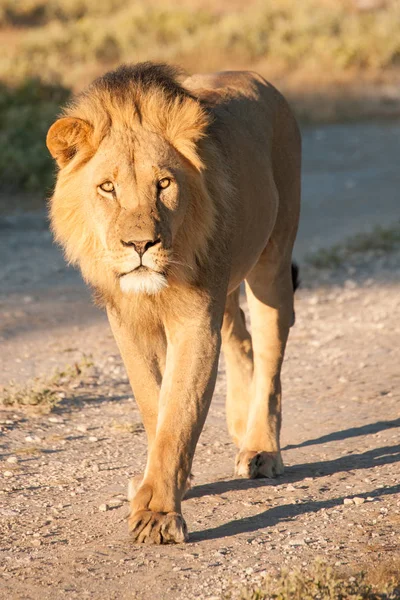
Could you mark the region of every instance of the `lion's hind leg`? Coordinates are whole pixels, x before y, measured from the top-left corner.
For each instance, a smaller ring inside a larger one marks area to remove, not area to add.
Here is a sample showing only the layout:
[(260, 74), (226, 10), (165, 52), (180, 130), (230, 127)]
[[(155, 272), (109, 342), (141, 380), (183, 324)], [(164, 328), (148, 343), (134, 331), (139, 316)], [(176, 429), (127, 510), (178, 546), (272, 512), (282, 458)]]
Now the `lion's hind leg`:
[(236, 445), (240, 447), (244, 438), (246, 431), (251, 393), (251, 387), (253, 371), (253, 354), (251, 337), (246, 327), (245, 316), (239, 305), (240, 287), (227, 296), (222, 329), (222, 347), (225, 359), (227, 380), (227, 394), (226, 407), (228, 430)]
[(247, 427), (236, 460), (236, 474), (251, 478), (262, 477), (275, 477), (283, 472), (283, 465), (280, 448), (281, 408), (281, 389), (280, 374), (288, 333), (293, 320), (293, 287), (291, 273), (291, 262), (287, 260), (280, 264), (273, 247), (269, 244), (245, 282), (252, 325), (252, 334), (254, 357), (253, 392), (248, 412)]

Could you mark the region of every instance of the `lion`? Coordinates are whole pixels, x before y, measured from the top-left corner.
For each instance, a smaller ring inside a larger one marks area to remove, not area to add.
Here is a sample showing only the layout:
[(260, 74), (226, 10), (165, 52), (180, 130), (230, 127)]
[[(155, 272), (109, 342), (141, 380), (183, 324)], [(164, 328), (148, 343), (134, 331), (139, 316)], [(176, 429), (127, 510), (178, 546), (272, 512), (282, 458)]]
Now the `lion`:
[[(194, 451), (207, 415), (216, 380), (219, 355), (222, 346), (226, 362), (227, 384), (226, 412), (229, 432), (238, 449), (235, 466), (238, 477), (275, 477), (283, 472), (280, 444), (281, 414), (281, 368), (289, 329), (294, 320), (292, 268), (292, 252), (299, 221), (301, 144), (297, 122), (281, 93), (254, 72), (224, 72), (185, 78), (176, 68), (162, 64), (142, 63), (122, 66), (97, 79), (69, 105), (48, 131), (47, 145), (59, 168), (54, 193), (50, 201), (50, 217), (55, 239), (64, 247), (67, 260), (79, 266), (100, 305), (104, 306), (141, 413), (148, 440), (148, 459), (130, 504), (129, 529), (134, 542), (179, 543), (189, 539), (180, 504), (189, 482)], [(252, 338), (239, 303), (240, 283), (244, 282), (252, 327)]]

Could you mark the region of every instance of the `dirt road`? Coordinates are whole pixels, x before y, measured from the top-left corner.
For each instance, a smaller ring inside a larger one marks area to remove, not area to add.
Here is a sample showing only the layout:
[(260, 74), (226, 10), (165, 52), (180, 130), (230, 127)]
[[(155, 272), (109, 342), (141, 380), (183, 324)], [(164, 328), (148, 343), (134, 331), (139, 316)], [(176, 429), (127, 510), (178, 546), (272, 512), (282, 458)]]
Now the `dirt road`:
[[(242, 587), (282, 568), (311, 564), (318, 555), (339, 569), (376, 568), (378, 564), (399, 560), (400, 502), (399, 386), (400, 284), (399, 254), (362, 258), (331, 274), (303, 268), (303, 286), (297, 297), (297, 322), (290, 336), (283, 376), (284, 396), (283, 453), (287, 472), (277, 480), (239, 481), (232, 476), (235, 450), (226, 431), (224, 409), (225, 378), (223, 360), (209, 417), (198, 446), (193, 469), (196, 485), (182, 507), (191, 534), (188, 545), (144, 548), (130, 544), (125, 518), (129, 508), (125, 498), (128, 477), (142, 470), (145, 458), (145, 437), (126, 377), (104, 316), (91, 306), (89, 296), (76, 273), (65, 268), (61, 255), (53, 248), (42, 215), (1, 219), (0, 362), (0, 384), (7, 385), (10, 379), (21, 382), (82, 360), (83, 352), (92, 356), (93, 366), (73, 375), (65, 386), (64, 398), (50, 414), (9, 409), (1, 411), (0, 462), (1, 569), (0, 598), (15, 599), (77, 598), (218, 599), (227, 588), (237, 595)], [(371, 224), (391, 222), (398, 211), (398, 153), (393, 152), (400, 125), (333, 126), (305, 131), (304, 210), (296, 253), (300, 259), (314, 246), (332, 243)], [(370, 148), (373, 142), (379, 150), (375, 155)]]

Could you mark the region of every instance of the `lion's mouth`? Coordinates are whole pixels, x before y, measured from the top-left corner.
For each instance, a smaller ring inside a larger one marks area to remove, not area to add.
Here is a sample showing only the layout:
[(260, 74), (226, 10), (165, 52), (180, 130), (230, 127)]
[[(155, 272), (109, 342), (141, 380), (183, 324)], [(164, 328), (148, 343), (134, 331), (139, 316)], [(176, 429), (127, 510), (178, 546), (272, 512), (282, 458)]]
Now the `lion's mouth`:
[(133, 273), (145, 275), (146, 273), (150, 273), (154, 271), (153, 269), (149, 269), (149, 268), (143, 265), (139, 265), (139, 266), (127, 272), (120, 273), (118, 274), (118, 278), (120, 279), (125, 276)]

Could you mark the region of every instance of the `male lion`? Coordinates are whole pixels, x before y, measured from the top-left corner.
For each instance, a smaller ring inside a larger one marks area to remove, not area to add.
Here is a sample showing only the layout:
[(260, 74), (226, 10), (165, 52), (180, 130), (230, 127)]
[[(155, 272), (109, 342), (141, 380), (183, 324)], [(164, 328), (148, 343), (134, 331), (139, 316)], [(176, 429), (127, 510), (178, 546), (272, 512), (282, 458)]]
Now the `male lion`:
[[(283, 472), (279, 438), (281, 422), (281, 392), (280, 373), (288, 332), (294, 318), (291, 256), (299, 219), (301, 142), (297, 124), (284, 98), (260, 76), (246, 71), (193, 76), (182, 82), (176, 70), (166, 65), (147, 63), (121, 67), (97, 79), (87, 90), (78, 96), (48, 131), (47, 144), (60, 169), (51, 205), (51, 220), (56, 239), (64, 246), (68, 261), (79, 264), (85, 279), (94, 289), (97, 299), (104, 305), (142, 415), (148, 439), (147, 466), (131, 502), (130, 531), (135, 541), (155, 543), (182, 542), (187, 539), (187, 528), (181, 513), (181, 501), (186, 488), (195, 448), (207, 414), (216, 379), (221, 340), (227, 369), (227, 418), (229, 431), (239, 450), (236, 459), (236, 474), (247, 477), (272, 477)], [(239, 303), (239, 286), (245, 280), (253, 334), (250, 338)]]

